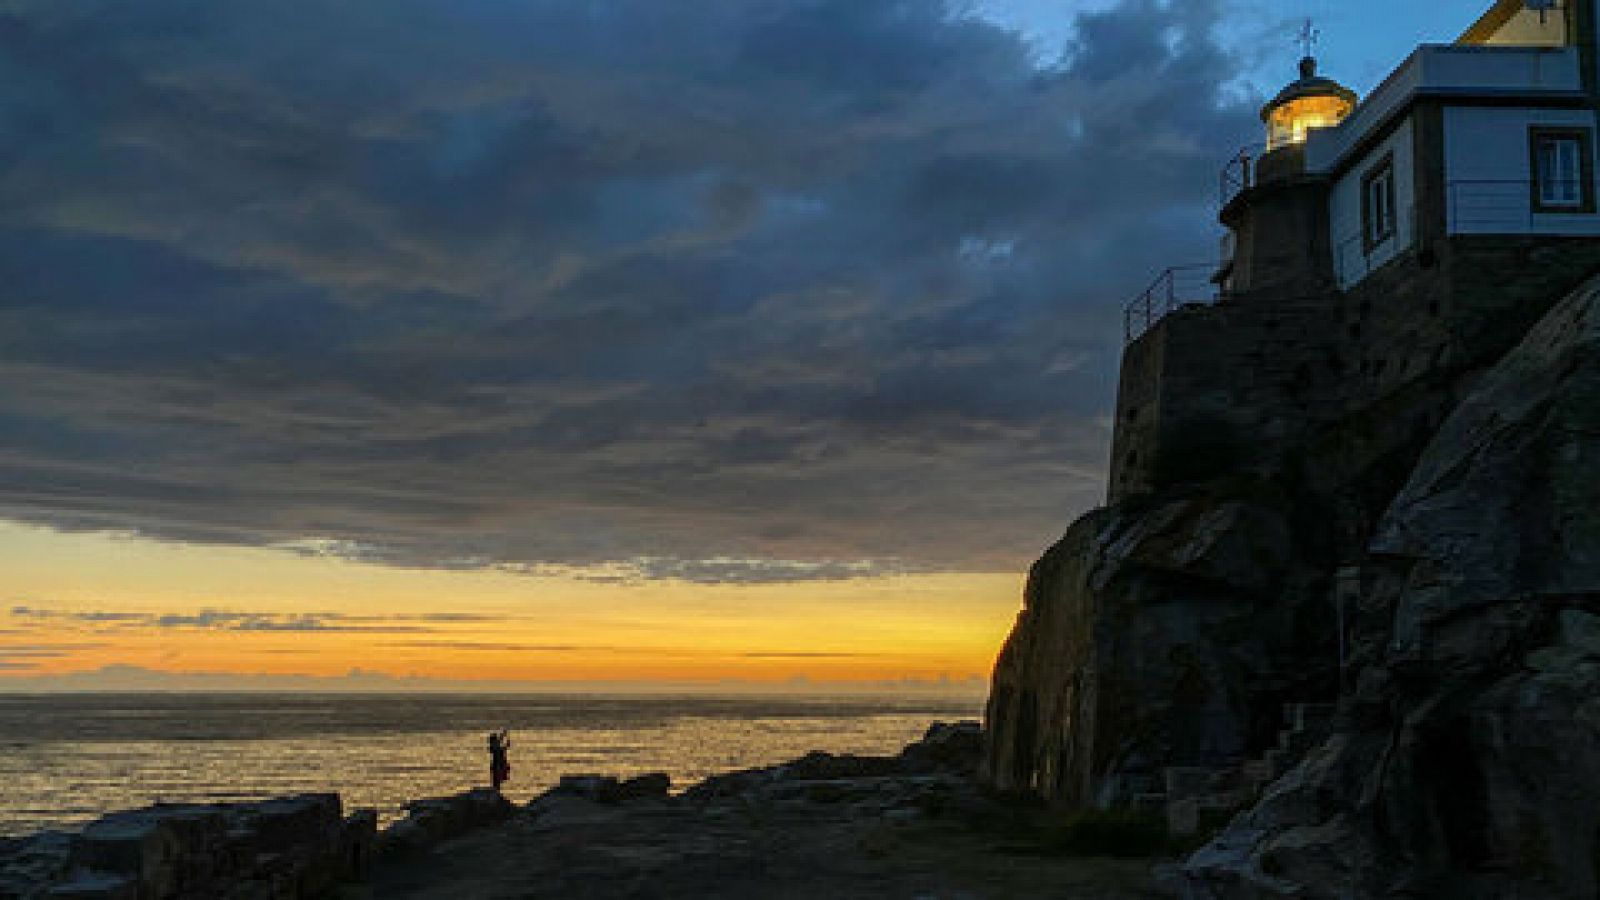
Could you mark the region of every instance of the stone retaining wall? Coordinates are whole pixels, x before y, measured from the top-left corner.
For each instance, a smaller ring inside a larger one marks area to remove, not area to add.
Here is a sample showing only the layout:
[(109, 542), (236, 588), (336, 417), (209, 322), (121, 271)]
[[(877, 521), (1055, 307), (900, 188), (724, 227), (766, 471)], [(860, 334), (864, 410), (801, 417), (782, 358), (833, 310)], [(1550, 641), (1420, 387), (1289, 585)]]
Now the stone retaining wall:
[[(1126, 349), (1120, 378), (1109, 492), (1111, 501), (1239, 471), (1276, 460), (1312, 434), (1382, 403), (1386, 397), (1425, 381), (1455, 381), (1501, 357), (1555, 302), (1600, 267), (1600, 241), (1581, 239), (1453, 236), (1422, 253), (1406, 252), (1349, 291), (1307, 290), (1305, 285), (1228, 295), (1216, 306), (1190, 306), (1174, 311)], [(1421, 430), (1419, 444), (1442, 418), (1448, 404), (1405, 425)]]

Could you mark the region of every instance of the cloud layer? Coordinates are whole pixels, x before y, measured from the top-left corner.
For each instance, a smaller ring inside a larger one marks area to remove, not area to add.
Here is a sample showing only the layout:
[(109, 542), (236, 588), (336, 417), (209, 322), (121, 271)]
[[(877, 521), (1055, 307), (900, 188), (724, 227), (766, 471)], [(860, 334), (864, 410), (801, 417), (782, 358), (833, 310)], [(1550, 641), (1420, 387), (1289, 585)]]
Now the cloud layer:
[(722, 581), (841, 578), (881, 571), (1014, 568), (1099, 494), (1123, 295), (1158, 268), (1207, 255), (1215, 164), (1251, 127), (1249, 110), (1223, 90), (1238, 68), (1213, 40), (1216, 3), (1133, 0), (1078, 19), (1061, 65), (1044, 71), (1020, 37), (927, 0), (524, 0), (391, 0), (387, 3), (15, 0), (0, 11), (0, 517), (71, 529), (122, 529), (169, 539), (265, 545), (415, 566), (595, 567), (623, 576)]
[[(33, 624), (66, 625), (105, 632), (126, 629), (198, 630), (207, 631), (346, 633), (432, 633), (445, 624), (498, 622), (498, 618), (471, 614), (441, 613), (406, 615), (358, 615), (330, 612), (278, 613), (215, 609), (204, 609), (192, 612), (152, 613), (148, 612), (63, 610), (20, 605), (11, 607), (9, 614), (13, 620)], [(0, 646), (0, 652), (8, 652), (14, 648)]]

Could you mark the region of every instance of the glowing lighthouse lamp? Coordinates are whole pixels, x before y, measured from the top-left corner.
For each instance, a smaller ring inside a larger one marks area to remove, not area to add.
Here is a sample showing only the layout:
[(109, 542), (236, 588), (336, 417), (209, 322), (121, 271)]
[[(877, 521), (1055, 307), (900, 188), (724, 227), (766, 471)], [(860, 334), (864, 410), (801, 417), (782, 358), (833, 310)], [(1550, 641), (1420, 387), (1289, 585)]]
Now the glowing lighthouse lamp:
[(1268, 131), (1267, 152), (1303, 143), (1311, 129), (1331, 127), (1339, 124), (1354, 110), (1358, 99), (1356, 94), (1336, 81), (1317, 75), (1317, 62), (1312, 54), (1318, 39), (1318, 34), (1308, 21), (1299, 38), (1306, 52), (1300, 63), (1300, 78), (1283, 89), (1260, 113)]

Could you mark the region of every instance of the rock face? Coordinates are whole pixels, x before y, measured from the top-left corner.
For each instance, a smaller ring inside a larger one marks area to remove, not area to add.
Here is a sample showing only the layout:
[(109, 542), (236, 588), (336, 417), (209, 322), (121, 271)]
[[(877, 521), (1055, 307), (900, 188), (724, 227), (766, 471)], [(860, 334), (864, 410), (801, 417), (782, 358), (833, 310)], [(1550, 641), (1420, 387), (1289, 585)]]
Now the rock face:
[(377, 816), (366, 810), (343, 819), (337, 794), (314, 794), (238, 805), (163, 805), (106, 815), (75, 835), (52, 833), (0, 844), (0, 899), (31, 900), (38, 898), (74, 898), (82, 900), (200, 900), (266, 897), (290, 899), (322, 897), (340, 883), (362, 878), (369, 864)]
[(1299, 560), (1308, 553), (1291, 537), (1291, 498), (1268, 481), (1242, 479), (1175, 494), (1144, 507), (1121, 506), (1085, 516), (1032, 568), (1024, 610), (998, 661), (988, 710), (984, 775), (994, 786), (1078, 805), (1114, 805), (1155, 789), (1165, 767), (1223, 765), (1244, 759), (1277, 733), (1279, 711), (1287, 700), (1329, 694), (1336, 679), (1337, 653), (1325, 587), (1314, 583)]
[[(1195, 465), (1159, 465), (1125, 485), (1114, 504), (1083, 517), (1032, 569), (1022, 614), (996, 665), (981, 774), (993, 786), (1071, 805), (1162, 811), (1185, 829), (1200, 826), (1194, 805), (1222, 815), (1228, 793), (1250, 809), (1191, 862), (1185, 874), (1194, 897), (1600, 897), (1600, 647), (1600, 278), (1571, 290), (1563, 272), (1593, 271), (1600, 247), (1576, 243), (1553, 248), (1565, 254), (1561, 273), (1543, 275), (1481, 259), (1498, 280), (1409, 270), (1327, 301), (1325, 328), (1296, 331), (1286, 349), (1312, 373), (1259, 409), (1247, 408), (1282, 368), (1267, 321), (1277, 307), (1194, 312), (1212, 324), (1263, 319), (1246, 353), (1210, 353), (1210, 370), (1133, 372), (1143, 394), (1130, 399), (1126, 365), (1118, 432), (1149, 426), (1143, 444), (1125, 442), (1124, 473), (1192, 450)], [(1185, 397), (1199, 410), (1251, 421), (1264, 439), (1247, 453), (1195, 438), (1212, 428), (1157, 430), (1152, 423), (1186, 413)], [(1330, 738), (1274, 735), (1285, 710), (1338, 704)], [(1130, 356), (1150, 362), (1162, 347), (1150, 344)]]
[(1479, 384), (1438, 432), (1377, 528), (1364, 580), (1354, 651), (1360, 680), (1345, 704), (1345, 727), (1189, 863), (1188, 882), (1202, 897), (1592, 897), (1600, 894), (1600, 629), (1600, 295), (1591, 285), (1556, 307)]

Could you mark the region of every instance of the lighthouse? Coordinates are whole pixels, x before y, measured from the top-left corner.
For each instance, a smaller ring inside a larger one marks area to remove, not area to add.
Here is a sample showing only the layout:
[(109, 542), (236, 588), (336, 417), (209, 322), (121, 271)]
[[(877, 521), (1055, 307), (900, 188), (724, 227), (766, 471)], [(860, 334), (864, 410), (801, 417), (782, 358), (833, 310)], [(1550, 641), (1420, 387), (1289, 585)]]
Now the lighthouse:
[(1327, 178), (1307, 173), (1306, 143), (1315, 132), (1340, 126), (1358, 106), (1358, 94), (1335, 80), (1318, 74), (1318, 61), (1310, 53), (1316, 37), (1308, 24), (1302, 38), (1308, 51), (1299, 64), (1299, 77), (1286, 85), (1259, 113), (1265, 129), (1265, 143), (1242, 151), (1224, 172), (1222, 222), (1229, 230), (1222, 262), (1215, 278), (1224, 293), (1247, 302), (1251, 294), (1267, 290), (1308, 292), (1323, 289), (1332, 279), (1332, 257), (1327, 218)]
[[(1221, 173), (1220, 222), (1226, 229), (1219, 263), (1173, 266), (1128, 304), (1109, 497), (1114, 500), (1271, 462), (1314, 431), (1367, 410), (1377, 397), (1417, 390), (1453, 366), (1494, 358), (1508, 349), (1498, 338), (1530, 325), (1544, 309), (1600, 266), (1600, 0), (1495, 0), (1455, 42), (1420, 45), (1362, 97), (1319, 70), (1314, 29), (1304, 29), (1297, 70), (1261, 109), (1258, 143), (1231, 156)], [(1433, 426), (1426, 416), (1399, 425), (1419, 430)]]

